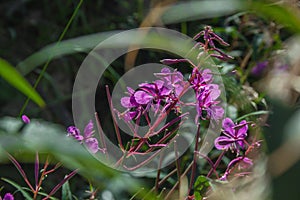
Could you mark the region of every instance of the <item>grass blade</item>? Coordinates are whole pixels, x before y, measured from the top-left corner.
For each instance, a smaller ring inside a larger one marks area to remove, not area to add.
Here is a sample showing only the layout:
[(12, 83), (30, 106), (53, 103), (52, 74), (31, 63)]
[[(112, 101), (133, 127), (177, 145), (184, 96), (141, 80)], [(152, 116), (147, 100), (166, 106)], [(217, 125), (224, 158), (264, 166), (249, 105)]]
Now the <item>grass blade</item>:
[(5, 60), (1, 58), (0, 59), (0, 76), (4, 79), (10, 84), (24, 94), (29, 98), (33, 100), (35, 103), (41, 107), (43, 107), (45, 106), (45, 102), (44, 101), (36, 91), (27, 81), (12, 65)]
[(33, 200), (31, 197), (21, 186), (14, 182), (5, 178), (2, 178), (2, 180), (8, 183), (13, 186), (21, 192), (23, 196), (26, 200)]

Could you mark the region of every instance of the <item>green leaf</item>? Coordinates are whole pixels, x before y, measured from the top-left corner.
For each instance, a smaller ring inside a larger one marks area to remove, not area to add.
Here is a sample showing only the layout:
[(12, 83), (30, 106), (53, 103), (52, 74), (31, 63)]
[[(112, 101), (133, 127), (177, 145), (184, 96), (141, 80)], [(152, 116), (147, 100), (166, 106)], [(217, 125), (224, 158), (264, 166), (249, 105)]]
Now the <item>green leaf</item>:
[(2, 178), (2, 180), (8, 183), (13, 186), (21, 192), (23, 196), (26, 200), (33, 200), (31, 197), (21, 186), (14, 182), (5, 178)]
[(194, 187), (194, 195), (196, 200), (202, 200), (203, 198), (203, 193), (204, 195), (208, 187), (210, 187), (210, 185), (209, 181), (205, 176), (201, 175), (200, 175), (195, 182)]
[(252, 9), (258, 14), (267, 18), (268, 19), (274, 20), (279, 23), (286, 26), (291, 30), (295, 32), (300, 32), (300, 19), (296, 12), (292, 12), (294, 11), (283, 5), (275, 4), (269, 4), (262, 2), (256, 1), (254, 1), (248, 6)]
[(162, 19), (163, 23), (165, 24), (169, 24), (194, 20), (204, 19), (216, 17), (219, 17), (233, 13), (240, 10), (244, 5), (245, 4), (241, 1), (237, 0), (227, 0), (225, 4), (223, 0), (206, 0), (202, 1), (196, 1), (184, 2), (176, 4), (167, 9), (165, 13), (163, 14)]
[(250, 116), (261, 115), (271, 114), (270, 113), (269, 111), (261, 110), (262, 111), (257, 111), (246, 114), (236, 119), (235, 121), (239, 121), (246, 118)]
[(31, 99), (37, 104), (41, 107), (43, 107), (45, 106), (45, 102), (35, 90), (17, 70), (9, 63), (5, 60), (1, 58), (0, 59), (0, 76), (13, 86)]
[(62, 200), (72, 200), (72, 194), (70, 188), (69, 181), (67, 181), (67, 182), (63, 184), (62, 189)]
[(28, 74), (37, 67), (45, 63), (49, 60), (49, 56), (53, 59), (72, 54), (75, 54), (80, 52), (84, 52), (88, 53), (91, 49), (95, 48), (98, 44), (106, 39), (111, 36), (120, 32), (121, 31), (113, 31), (109, 32), (106, 32), (93, 34), (82, 36), (75, 38), (62, 41), (59, 44), (55, 43), (46, 46), (40, 50), (33, 54), (17, 65), (17, 68), (23, 76)]

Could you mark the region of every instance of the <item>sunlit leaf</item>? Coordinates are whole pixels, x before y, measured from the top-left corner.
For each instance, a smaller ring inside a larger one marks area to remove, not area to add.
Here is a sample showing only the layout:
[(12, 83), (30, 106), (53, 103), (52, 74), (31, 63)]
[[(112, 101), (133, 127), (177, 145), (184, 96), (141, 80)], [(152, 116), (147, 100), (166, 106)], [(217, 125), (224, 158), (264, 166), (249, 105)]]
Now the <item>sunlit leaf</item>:
[(13, 66), (3, 59), (0, 58), (0, 76), (4, 79), (14, 87), (24, 94), (30, 98), (41, 107), (45, 106), (45, 102), (35, 90), (26, 80)]

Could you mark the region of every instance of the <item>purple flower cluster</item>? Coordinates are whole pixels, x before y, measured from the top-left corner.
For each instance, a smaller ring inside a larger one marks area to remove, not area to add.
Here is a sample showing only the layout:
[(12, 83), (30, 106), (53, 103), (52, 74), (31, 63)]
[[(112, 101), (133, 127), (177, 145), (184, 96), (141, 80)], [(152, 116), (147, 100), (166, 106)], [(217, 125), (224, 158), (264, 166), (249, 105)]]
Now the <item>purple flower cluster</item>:
[[(240, 149), (245, 149), (246, 137), (247, 137), (248, 127), (247, 123), (248, 124), (246, 120), (242, 120), (240, 123), (236, 124), (229, 118), (225, 118), (222, 125), (223, 129), (223, 135), (215, 139), (215, 147), (219, 150), (228, 151), (229, 149), (233, 152), (236, 152), (236, 158), (233, 159), (227, 166), (227, 168), (220, 180), (227, 180), (227, 178), (233, 169), (234, 167), (232, 166), (238, 166), (238, 170), (246, 170), (250, 168), (253, 164), (252, 160), (247, 157), (247, 150), (245, 154), (244, 155), (240, 155)], [(257, 146), (257, 143), (254, 143), (254, 146)], [(252, 146), (250, 145), (248, 148), (248, 149)], [(224, 155), (224, 151), (223, 154), (221, 155)]]
[[(127, 86), (128, 94), (129, 96), (121, 98), (121, 105), (128, 110), (118, 115), (123, 118), (126, 122), (133, 119), (137, 119), (148, 112), (148, 111), (152, 110), (156, 113), (159, 111), (165, 111), (172, 107), (176, 105), (179, 97), (183, 91), (188, 82), (183, 80), (183, 76), (180, 72), (176, 71), (172, 72), (169, 68), (163, 68), (160, 73), (156, 73), (155, 76), (159, 78), (151, 83), (143, 83), (139, 84), (139, 87), (135, 90)], [(162, 110), (160, 110), (160, 105), (164, 106)]]
[(224, 114), (224, 111), (222, 107), (218, 105), (219, 103), (218, 99), (221, 93), (218, 85), (213, 83), (213, 77), (210, 69), (205, 69), (201, 71), (197, 68), (194, 68), (189, 81), (184, 81), (182, 73), (176, 70), (173, 72), (168, 68), (163, 68), (160, 73), (155, 73), (155, 76), (160, 79), (150, 83), (143, 83), (139, 84), (139, 88), (135, 90), (129, 87), (127, 88), (129, 96), (121, 98), (121, 105), (128, 110), (119, 115), (119, 117), (123, 117), (126, 122), (133, 119), (137, 119), (148, 112), (152, 109), (156, 114), (159, 110), (159, 106), (163, 104), (163, 109), (159, 111), (165, 111), (170, 108), (176, 108), (177, 103), (179, 102), (179, 98), (190, 88), (194, 89), (196, 96), (196, 101), (195, 106), (197, 113), (196, 122), (199, 118), (204, 119), (211, 119), (218, 120), (222, 118)]
[[(211, 70), (207, 69), (205, 69), (201, 71), (197, 68), (194, 68), (190, 79), (190, 82), (195, 92), (197, 101), (196, 106), (197, 113), (197, 117), (196, 120), (199, 117), (203, 119), (207, 118), (216, 120), (220, 120), (223, 116), (224, 112), (223, 108), (218, 105), (219, 103), (218, 99), (221, 93), (218, 85), (212, 83), (213, 79), (211, 72)], [(203, 112), (205, 111), (206, 112), (206, 116), (204, 118)]]
[(92, 153), (97, 153), (100, 149), (98, 145), (98, 140), (94, 137), (93, 122), (92, 123), (91, 119), (84, 129), (84, 134), (82, 135), (81, 136), (80, 131), (77, 127), (73, 126), (69, 126), (67, 129), (68, 135), (66, 136), (70, 136), (72, 137), (81, 143), (83, 143), (84, 141), (85, 144)]

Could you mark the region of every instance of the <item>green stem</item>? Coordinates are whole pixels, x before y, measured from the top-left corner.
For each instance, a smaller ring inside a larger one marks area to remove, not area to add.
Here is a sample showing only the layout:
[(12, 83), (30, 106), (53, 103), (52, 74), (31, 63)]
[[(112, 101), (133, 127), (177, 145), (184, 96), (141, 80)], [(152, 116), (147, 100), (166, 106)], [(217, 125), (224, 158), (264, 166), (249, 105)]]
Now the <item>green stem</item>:
[[(83, 0), (80, 0), (80, 1), (74, 11), (72, 15), (64, 29), (59, 38), (55, 46), (57, 46), (61, 41), (64, 37), (70, 26), (77, 14), (79, 9), (83, 2)], [(50, 55), (47, 61), (44, 65), (41, 72), (36, 81), (33, 87), (35, 90), (36, 88), (44, 75), (44, 74), (52, 59), (51, 55)], [(28, 96), (20, 111), (19, 116), (20, 118), (29, 103), (30, 98)]]

